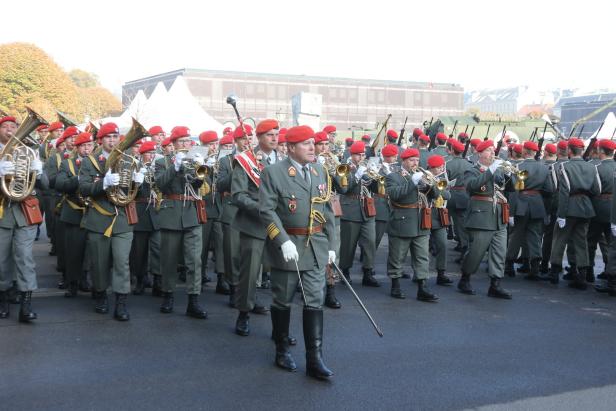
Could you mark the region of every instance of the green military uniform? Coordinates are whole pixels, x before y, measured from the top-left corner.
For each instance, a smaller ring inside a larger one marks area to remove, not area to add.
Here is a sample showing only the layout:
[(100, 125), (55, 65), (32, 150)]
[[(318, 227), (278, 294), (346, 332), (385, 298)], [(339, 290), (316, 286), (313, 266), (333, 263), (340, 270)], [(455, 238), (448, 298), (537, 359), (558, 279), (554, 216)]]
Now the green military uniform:
[[(600, 292), (604, 292), (609, 293), (609, 296), (616, 297), (616, 240), (612, 237), (616, 237), (616, 196), (612, 195), (610, 206), (610, 214), (609, 225), (611, 233), (610, 234), (607, 263), (605, 270), (607, 281), (605, 285), (599, 285), (595, 286), (595, 289)], [(615, 181), (612, 181), (612, 188), (614, 185)], [(615, 174), (613, 178), (616, 178)]]
[(53, 155), (51, 155), (45, 164), (45, 173), (48, 177), (51, 196), (51, 200), (48, 206), (51, 214), (52, 223), (51, 225), (53, 234), (52, 243), (52, 247), (57, 257), (57, 270), (61, 272), (63, 277), (60, 287), (63, 288), (64, 279), (66, 272), (64, 238), (65, 238), (64, 229), (64, 224), (57, 218), (60, 213), (63, 202), (63, 198), (62, 193), (57, 190), (55, 186), (56, 179), (63, 159), (68, 158), (68, 154), (55, 152)]
[(375, 249), (378, 249), (381, 241), (387, 229), (390, 213), (390, 209), (389, 202), (386, 191), (385, 178), (387, 174), (383, 166), (379, 171), (379, 175), (383, 177), (383, 180), (376, 180), (369, 186), (374, 200), (376, 210), (375, 223)]
[[(303, 324), (308, 374), (318, 378), (326, 378), (334, 374), (324, 366), (321, 358), (323, 327), (323, 316), (322, 305), (324, 300), (325, 270), (328, 260), (328, 251), (335, 248), (335, 231), (333, 211), (327, 198), (329, 187), (327, 172), (320, 164), (313, 164), (302, 166), (288, 158), (267, 168), (262, 172), (259, 199), (261, 214), (270, 242), (268, 248), (272, 269), (272, 315), (273, 333), (276, 344), (276, 364), (287, 369), (295, 369), (295, 365), (289, 353), (288, 336), (291, 303), (299, 280), (298, 275), (302, 277), (303, 292), (305, 296), (303, 315)], [(297, 249), (299, 257), (297, 261), (284, 261), (280, 246), (290, 240)]]
[[(451, 200), (451, 193), (447, 188), (444, 190), (440, 190), (435, 186), (428, 192), (428, 198), (430, 202), (431, 212), (431, 221), (430, 238), (436, 251), (435, 260), (435, 267), (437, 271), (437, 284), (442, 285), (451, 284), (451, 280), (446, 276), (447, 256), (447, 227), (449, 226), (444, 224), (444, 219), (449, 220), (449, 214), (444, 202)], [(440, 201), (443, 201), (443, 205), (438, 207)]]
[(220, 222), (223, 207), (221, 194), (216, 183), (213, 179), (214, 177), (212, 168), (209, 168), (210, 171), (205, 179), (210, 187), (210, 191), (202, 197), (206, 204), (207, 222), (202, 225), (202, 266), (201, 270), (202, 280), (206, 277), (207, 267), (207, 263), (210, 249), (213, 248), (215, 259), (215, 269), (218, 279), (216, 289), (216, 293), (229, 294), (228, 287), (224, 278), (225, 268), (223, 254), (223, 237), (222, 226)]
[[(591, 200), (591, 196), (597, 196), (601, 193), (600, 180), (595, 166), (586, 162), (580, 157), (575, 157), (566, 162), (562, 163), (557, 171), (558, 179), (558, 192), (559, 198), (558, 203), (557, 218), (565, 219), (565, 226), (561, 228), (557, 223), (554, 229), (554, 238), (551, 253), (551, 282), (557, 283), (562, 264), (563, 253), (568, 241), (572, 241), (578, 268), (582, 273), (589, 266), (587, 236), (589, 220), (596, 215)], [(584, 289), (586, 285), (584, 276), (574, 272), (573, 280), (569, 283), (572, 287)]]
[(468, 235), (465, 228), (464, 223), (465, 216), (469, 201), (469, 199), (465, 184), (465, 173), (473, 167), (471, 163), (465, 159), (459, 156), (453, 156), (446, 164), (446, 170), (449, 181), (456, 181), (450, 188), (451, 197), (447, 203), (447, 207), (453, 222), (456, 235), (459, 239), (461, 248), (464, 253), (468, 247)]
[(445, 145), (439, 145), (430, 151), (430, 156), (435, 155), (439, 155), (445, 158), (449, 156), (449, 154)]
[(547, 274), (549, 267), (549, 263), (554, 229), (554, 225), (556, 221), (556, 216), (558, 205), (557, 185), (558, 181), (556, 173), (556, 168), (560, 161), (549, 160), (545, 160), (544, 163), (548, 168), (548, 175), (553, 191), (552, 193), (543, 193), (543, 198), (547, 216), (543, 227), (542, 248), (542, 258), (540, 270), (541, 274)]
[(424, 168), (422, 169), (427, 169), (427, 159), (433, 154), (426, 148), (422, 148), (417, 149), (419, 150), (419, 167)]

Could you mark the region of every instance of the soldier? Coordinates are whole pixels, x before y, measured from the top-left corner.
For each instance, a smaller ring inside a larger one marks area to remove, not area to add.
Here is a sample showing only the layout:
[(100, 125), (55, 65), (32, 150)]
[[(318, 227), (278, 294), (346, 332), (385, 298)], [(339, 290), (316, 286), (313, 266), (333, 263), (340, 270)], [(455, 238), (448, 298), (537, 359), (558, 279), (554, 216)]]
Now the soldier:
[[(12, 201), (0, 192), (0, 319), (8, 318), (10, 311), (10, 300), (8, 291), (11, 287), (14, 273), (16, 274), (17, 288), (20, 293), (20, 303), (19, 322), (27, 322), (37, 319), (37, 314), (32, 311), (31, 302), (32, 291), (37, 289), (37, 280), (32, 252), (38, 224), (42, 222), (42, 218), (35, 192), (23, 200), (27, 203)], [(0, 152), (17, 130), (17, 120), (11, 116), (0, 117)], [(41, 160), (35, 159), (31, 162), (30, 172), (36, 172), (36, 188), (46, 189), (48, 185), (47, 177), (43, 173), (43, 166)], [(0, 178), (15, 175), (15, 162), (7, 160), (0, 160)], [(31, 220), (24, 213), (24, 209), (40, 214)]]
[(367, 169), (365, 162), (365, 142), (354, 142), (350, 149), (351, 155), (351, 175), (348, 179), (347, 191), (341, 197), (342, 214), (340, 226), (341, 236), (345, 241), (341, 243), (340, 252), (340, 267), (346, 277), (350, 282), (350, 270), (352, 266), (356, 248), (359, 240), (360, 245), (363, 250), (363, 273), (362, 286), (379, 287), (380, 285), (374, 277), (374, 256), (376, 249), (376, 242), (375, 219), (376, 211), (373, 201), (367, 186), (372, 182), (366, 173)]
[(469, 162), (473, 165), (477, 163), (478, 159), (477, 147), (482, 143), (482, 140), (478, 139), (472, 139), (471, 138), (469, 147), (469, 151), (467, 154), (467, 158)]
[(337, 129), (335, 126), (331, 125), (326, 125), (323, 129), (322, 131), (326, 133), (327, 133), (327, 137), (329, 142), (329, 148), (330, 152), (336, 155), (338, 155), (338, 147), (335, 140), (337, 135)]
[(468, 236), (464, 224), (464, 220), (469, 200), (465, 184), (465, 173), (472, 168), (472, 164), (461, 156), (464, 151), (464, 145), (457, 141), (451, 141), (451, 159), (446, 164), (448, 180), (452, 182), (450, 189), (451, 198), (447, 203), (447, 207), (452, 218), (455, 233), (457, 238), (459, 238), (459, 247), (456, 249), (463, 254), (468, 250)]
[(371, 138), (369, 135), (363, 135), (360, 140), (364, 143), (365, 147), (365, 158), (368, 159), (375, 156), (374, 150), (370, 144)]
[[(247, 151), (237, 156), (233, 172), (231, 186), (231, 194), (238, 210), (233, 224), (239, 228), (241, 248), (240, 273), (236, 301), (239, 312), (236, 322), (236, 334), (243, 336), (248, 336), (250, 332), (249, 319), (248, 313), (264, 314), (268, 312), (267, 308), (257, 303), (256, 291), (257, 281), (263, 262), (266, 233), (266, 224), (260, 219), (259, 189), (259, 180), (257, 174), (252, 170), (260, 170), (279, 161), (278, 154), (275, 150), (279, 127), (277, 120), (263, 120), (257, 126), (256, 132), (258, 141), (258, 145), (254, 151)], [(240, 128), (240, 135), (244, 133)]]
[(511, 212), (509, 219), (509, 225), (511, 229), (505, 263), (505, 273), (514, 277), (514, 260), (517, 256), (520, 249), (525, 245), (528, 250), (528, 257), (530, 261), (530, 271), (524, 278), (530, 280), (539, 280), (539, 266), (541, 258), (541, 236), (543, 224), (547, 216), (544, 201), (544, 196), (550, 194), (553, 190), (547, 166), (534, 158), (539, 149), (537, 143), (530, 141), (525, 141), (523, 147), (524, 160), (518, 164), (519, 171), (527, 173), (523, 180), (520, 175), (513, 175), (513, 184), (522, 184), (518, 181), (523, 181), (523, 186), (518, 186), (516, 195), (512, 201), (510, 198)]
[(150, 128), (149, 127), (148, 133), (151, 137), (151, 138), (155, 143), (158, 149), (166, 138), (166, 134), (162, 127), (160, 126), (154, 126)]
[[(603, 284), (599, 284), (595, 286), (595, 290), (602, 293), (607, 293), (609, 296), (616, 297), (616, 240), (612, 237), (616, 237), (616, 196), (612, 195), (611, 199), (610, 220), (610, 225), (609, 223), (611, 237), (608, 242), (609, 246), (607, 262), (605, 269), (605, 276), (607, 281)], [(612, 180), (611, 186), (613, 189), (614, 183)], [(614, 178), (616, 178), (615, 174)]]
[[(116, 296), (114, 318), (119, 321), (126, 321), (130, 319), (126, 304), (127, 296), (130, 290), (129, 254), (133, 235), (132, 227), (129, 223), (125, 207), (116, 205), (110, 202), (106, 194), (106, 190), (118, 185), (120, 180), (119, 174), (110, 169), (106, 169), (106, 162), (112, 150), (117, 146), (119, 139), (119, 129), (115, 123), (106, 123), (101, 126), (96, 136), (102, 140), (102, 149), (100, 155), (96, 158), (91, 154), (81, 165), (79, 172), (79, 191), (83, 197), (89, 197), (88, 204), (82, 223), (87, 232), (88, 249), (91, 254), (92, 264), (92, 278), (94, 295), (96, 302), (95, 309), (97, 313), (104, 314), (108, 312), (107, 289), (111, 283), (112, 289)], [(143, 183), (144, 175), (140, 173), (134, 173), (133, 180), (135, 184)]]
[[(36, 128), (37, 140), (39, 144), (39, 159), (44, 163), (46, 162), (51, 146), (48, 141), (49, 133), (48, 128), (48, 124), (42, 124)], [(48, 197), (49, 193), (45, 190), (37, 190), (37, 197), (39, 201), (40, 210), (44, 217), (46, 217), (47, 210), (46, 209), (46, 205), (49, 201)], [(40, 223), (37, 227), (37, 231), (35, 241), (38, 241), (40, 234)], [(48, 232), (48, 239), (50, 235)]]
[(322, 356), (323, 334), (323, 290), (325, 286), (325, 267), (327, 263), (335, 261), (335, 231), (333, 213), (329, 203), (330, 185), (327, 173), (321, 165), (314, 163), (314, 133), (308, 125), (290, 128), (287, 134), (290, 157), (263, 170), (259, 197), (262, 217), (266, 225), (267, 235), (270, 240), (269, 249), (272, 260), (272, 298), (271, 314), (274, 338), (276, 345), (276, 366), (293, 372), (297, 367), (289, 349), (288, 339), (290, 318), (290, 307), (300, 275), (302, 279), (302, 292), (305, 297), (303, 313), (303, 326), (306, 351), (306, 375), (319, 379), (327, 379), (334, 374), (324, 363)]
[(466, 132), (460, 132), (457, 138), (460, 143), (464, 145), (466, 142), (468, 140), (469, 136)]
[(63, 193), (63, 206), (58, 219), (64, 226), (64, 246), (66, 258), (66, 268), (67, 290), (64, 297), (70, 298), (75, 297), (79, 288), (86, 292), (90, 291), (83, 265), (86, 250), (87, 232), (80, 226), (85, 210), (85, 202), (79, 191), (79, 174), (80, 166), (93, 150), (93, 138), (91, 133), (79, 133), (75, 141), (76, 152), (74, 156), (62, 161), (55, 183), (56, 190)]
[(427, 167), (427, 159), (430, 155), (429, 146), (430, 148), (430, 137), (425, 134), (421, 134), (418, 138), (417, 142), (418, 144), (418, 148), (420, 155), (419, 167), (426, 169)]
[(577, 138), (569, 138), (568, 143), (568, 152), (570, 160), (561, 164), (557, 169), (558, 181), (558, 194), (559, 198), (556, 225), (554, 229), (554, 239), (552, 244), (551, 257), (550, 282), (557, 285), (562, 265), (563, 252), (568, 241), (572, 241), (579, 272), (574, 272), (568, 285), (572, 288), (581, 289), (586, 289), (585, 271), (589, 266), (587, 236), (589, 220), (596, 215), (590, 198), (601, 194), (601, 182), (595, 166), (586, 162), (582, 158), (584, 147), (583, 141)]
[(378, 174), (381, 178), (375, 180), (370, 187), (374, 200), (376, 209), (375, 224), (375, 249), (378, 249), (383, 237), (387, 230), (391, 211), (389, 201), (386, 190), (385, 177), (392, 170), (392, 166), (397, 163), (399, 152), (399, 146), (392, 144), (387, 144), (381, 151), (381, 155), (383, 159), (382, 166), (378, 169), (373, 170), (374, 173)]
[(442, 133), (437, 133), (436, 138), (435, 136), (436, 147), (431, 150), (431, 155), (439, 155), (443, 157), (445, 157), (449, 155), (448, 151), (446, 147), (446, 143), (448, 142), (448, 138), (446, 134)]
[(161, 144), (161, 148), (164, 156), (169, 156), (173, 155), (175, 149), (169, 136), (168, 138), (165, 138)]
[[(287, 155), (286, 134), (286, 130), (285, 133), (279, 133), (277, 145), (277, 150), (282, 156), (286, 157)], [(280, 129), (283, 130), (285, 129)]]
[(176, 154), (174, 158), (164, 157), (155, 161), (155, 184), (163, 196), (159, 214), (159, 224), (161, 232), (161, 262), (163, 301), (159, 312), (167, 314), (173, 312), (177, 273), (177, 268), (181, 255), (186, 269), (186, 291), (188, 295), (187, 316), (199, 319), (207, 319), (207, 312), (200, 306), (199, 299), (201, 292), (201, 266), (202, 230), (200, 225), (205, 222), (204, 209), (200, 209), (199, 197), (197, 193), (203, 182), (196, 174), (196, 169), (204, 164), (205, 159), (198, 155), (184, 161), (192, 142), (189, 128), (182, 126), (175, 126), (170, 137)]
[[(45, 214), (45, 223), (47, 234), (50, 239), (51, 244), (51, 248), (48, 255), (56, 256), (56, 250), (54, 234), (55, 209), (56, 205), (56, 198), (54, 190), (50, 188), (43, 190), (44, 196), (46, 202), (44, 206)], [(48, 140), (52, 146), (58, 147), (57, 141), (61, 136), (64, 131), (64, 125), (60, 122), (52, 122), (48, 127), (49, 136)], [(49, 161), (51, 152), (48, 150), (44, 165), (45, 174), (48, 175), (47, 168), (47, 162)]]
[(463, 259), (461, 268), (462, 274), (457, 288), (464, 294), (475, 295), (470, 283), (470, 276), (476, 272), (487, 250), (488, 253), (488, 273), (491, 281), (487, 296), (498, 298), (511, 299), (511, 294), (500, 286), (500, 281), (503, 277), (505, 254), (507, 242), (508, 205), (501, 190), (505, 185), (505, 175), (499, 168), (503, 161), (495, 158), (493, 140), (485, 140), (477, 146), (478, 162), (474, 167), (467, 171), (464, 178), (470, 200), (465, 223), (469, 238), (469, 248)]
[(422, 182), (423, 174), (417, 170), (420, 154), (417, 149), (411, 148), (403, 151), (401, 155), (402, 167), (399, 171), (393, 171), (386, 175), (386, 186), (392, 209), (388, 230), (389, 250), (387, 265), (388, 275), (391, 279), (391, 296), (400, 299), (407, 298), (401, 290), (399, 280), (402, 276), (402, 269), (406, 255), (411, 251), (412, 265), (418, 280), (418, 288), (417, 297), (419, 301), (433, 302), (438, 300), (438, 296), (432, 293), (427, 284), (429, 265), (429, 222), (422, 221), (428, 207), (427, 199), (424, 193), (429, 187)]
[(345, 149), (342, 156), (341, 160), (342, 162), (346, 162), (350, 156), (350, 148), (354, 141), (352, 137), (349, 137), (345, 139)]
[(543, 225), (542, 250), (542, 258), (540, 266), (541, 280), (550, 280), (544, 276), (549, 273), (549, 263), (554, 227), (558, 205), (558, 195), (554, 193), (557, 191), (557, 179), (555, 167), (557, 160), (556, 156), (557, 150), (557, 146), (553, 144), (547, 144), (544, 149), (543, 162), (548, 168), (550, 183), (554, 192), (548, 194), (544, 193), (544, 202), (547, 214), (546, 221), (548, 223)]
[[(391, 129), (388, 129), (386, 133), (386, 144), (390, 144), (395, 145), (397, 142), (399, 136), (397, 132), (395, 130)], [(396, 146), (395, 146), (396, 148), (398, 147)]]

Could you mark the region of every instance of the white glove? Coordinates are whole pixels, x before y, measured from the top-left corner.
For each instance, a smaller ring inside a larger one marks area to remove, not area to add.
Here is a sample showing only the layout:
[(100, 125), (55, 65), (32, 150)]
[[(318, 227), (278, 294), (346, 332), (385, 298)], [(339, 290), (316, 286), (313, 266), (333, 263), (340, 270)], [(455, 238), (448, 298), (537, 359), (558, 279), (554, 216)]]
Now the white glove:
[(36, 171), (37, 177), (42, 175), (43, 171), (43, 163), (38, 159), (36, 159), (32, 161), (31, 166), (32, 170), (35, 171)]
[(495, 160), (494, 161), (489, 167), (488, 167), (492, 174), (494, 174), (501, 164), (502, 164), (503, 160), (499, 158)]
[(119, 183), (120, 177), (118, 173), (113, 173), (109, 170), (105, 175), (103, 181), (103, 189), (105, 190), (109, 187), (118, 185)]
[(328, 262), (329, 264), (334, 263), (336, 259), (336, 255), (335, 251), (331, 250), (329, 250), (328, 253)]
[(379, 172), (379, 167), (373, 164), (373, 165), (370, 166), (369, 169), (371, 173), (375, 173), (375, 174)]
[(209, 157), (206, 163), (206, 166), (211, 167), (213, 167), (216, 163), (216, 158), (212, 156), (213, 157)]
[(359, 166), (355, 174), (355, 177), (360, 180), (365, 173), (367, 169), (365, 166)]
[(509, 217), (508, 222), (510, 227), (514, 227), (514, 217)]
[(203, 157), (199, 154), (198, 153), (193, 156), (193, 161), (200, 166), (203, 165), (204, 165), (205, 161)]
[(135, 172), (133, 172), (133, 181), (138, 184), (142, 184), (144, 180), (145, 176), (145, 168), (141, 168), (139, 171)]
[(182, 162), (186, 155), (184, 152), (180, 152), (176, 154), (175, 157), (174, 165), (176, 172), (179, 172), (182, 165)]
[(291, 260), (295, 260), (296, 262), (299, 258), (299, 257), (296, 246), (295, 245), (291, 240), (288, 240), (282, 244), (281, 248), (285, 262), (289, 262)]
[(390, 164), (388, 163), (383, 163), (383, 169), (386, 175), (389, 175), (391, 173)]
[(0, 161), (0, 176), (11, 175), (13, 175), (15, 171), (15, 165), (13, 162), (9, 161)]
[(613, 236), (616, 237), (616, 224), (611, 224), (611, 231)]
[(556, 220), (558, 225), (561, 229), (565, 227), (566, 223), (566, 219), (562, 218), (557, 218), (557, 220)]
[(418, 185), (420, 181), (421, 181), (423, 177), (423, 173), (419, 172), (415, 172), (417, 173), (413, 173), (411, 179), (415, 185)]

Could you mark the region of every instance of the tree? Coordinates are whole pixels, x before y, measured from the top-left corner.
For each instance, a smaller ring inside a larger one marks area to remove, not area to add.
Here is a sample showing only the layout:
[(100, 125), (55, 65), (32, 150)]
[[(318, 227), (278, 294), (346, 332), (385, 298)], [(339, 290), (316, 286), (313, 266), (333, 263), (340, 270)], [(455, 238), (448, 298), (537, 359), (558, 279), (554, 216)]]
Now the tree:
[(97, 74), (90, 73), (80, 69), (74, 69), (69, 72), (70, 78), (77, 87), (82, 88), (88, 88), (99, 87), (100, 83)]

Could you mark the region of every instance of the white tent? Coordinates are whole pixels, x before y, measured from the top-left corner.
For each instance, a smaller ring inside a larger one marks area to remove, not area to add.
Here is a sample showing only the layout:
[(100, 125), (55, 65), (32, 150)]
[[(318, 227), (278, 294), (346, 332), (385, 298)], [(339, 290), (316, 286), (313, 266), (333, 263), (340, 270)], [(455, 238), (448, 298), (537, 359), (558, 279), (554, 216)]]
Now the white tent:
[(220, 134), (223, 129), (223, 125), (217, 121), (204, 110), (190, 91), (186, 82), (183, 76), (177, 76), (167, 95), (170, 112), (168, 116), (169, 120), (173, 120), (174, 124), (170, 128), (176, 125), (188, 126), (194, 136), (204, 131), (211, 130), (215, 130)]
[(609, 112), (606, 117), (604, 121), (603, 125), (600, 130), (595, 131), (590, 138), (604, 139), (611, 139), (613, 136), (616, 129), (616, 116), (613, 112)]

